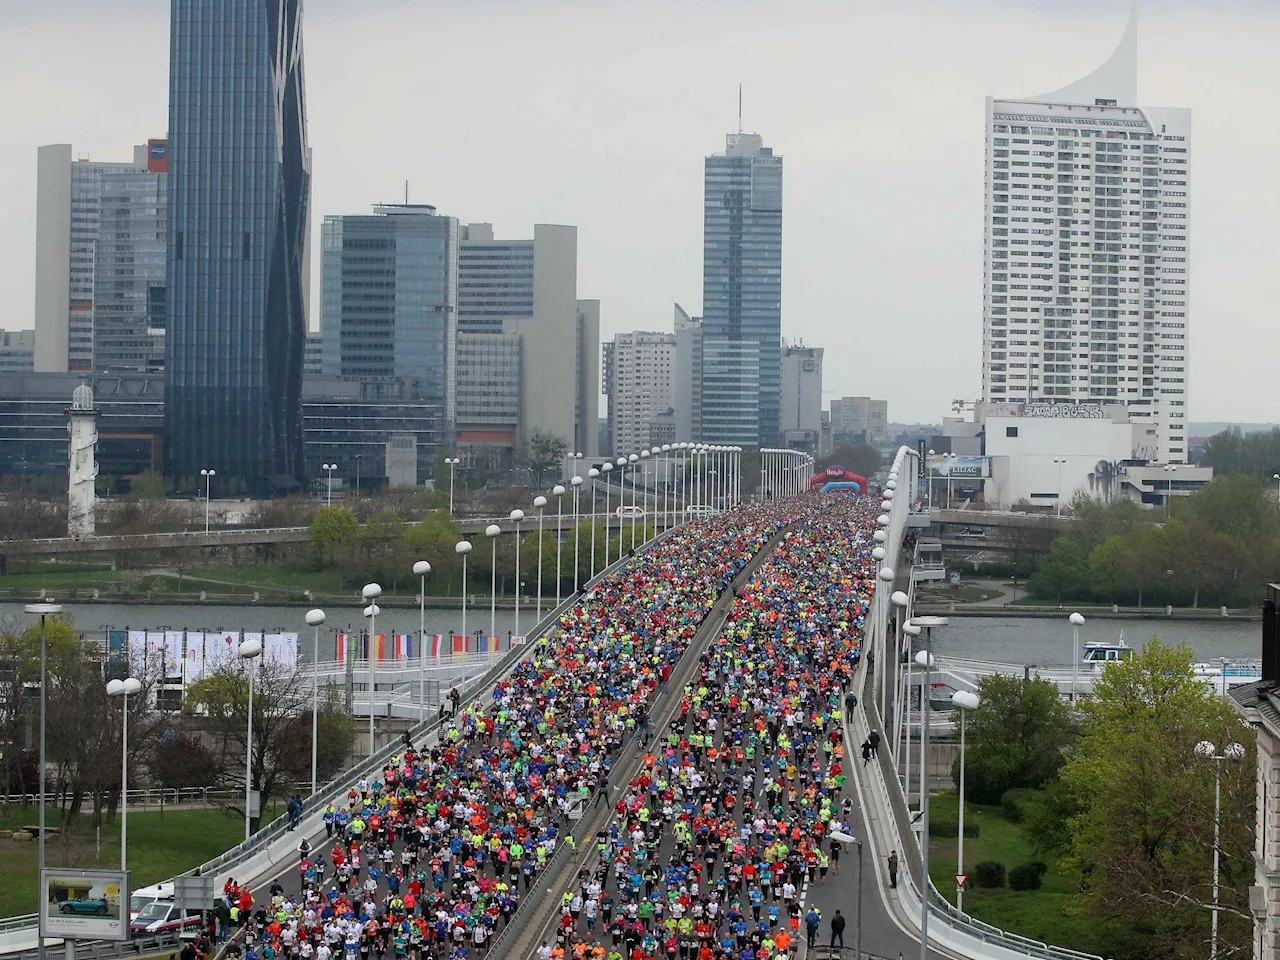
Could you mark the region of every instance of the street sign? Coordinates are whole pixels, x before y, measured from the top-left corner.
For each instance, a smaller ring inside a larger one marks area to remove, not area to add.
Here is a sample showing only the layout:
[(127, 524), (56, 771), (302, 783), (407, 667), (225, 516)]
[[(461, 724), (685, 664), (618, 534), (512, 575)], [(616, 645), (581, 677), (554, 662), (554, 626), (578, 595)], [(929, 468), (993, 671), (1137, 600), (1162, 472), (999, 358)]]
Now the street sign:
[(571, 796), (567, 799), (566, 812), (567, 818), (571, 821), (580, 821), (584, 816), (587, 804), (587, 796), (583, 795)]
[(968, 874), (956, 874), (954, 877), (957, 886), (957, 890), (964, 890), (968, 877)]

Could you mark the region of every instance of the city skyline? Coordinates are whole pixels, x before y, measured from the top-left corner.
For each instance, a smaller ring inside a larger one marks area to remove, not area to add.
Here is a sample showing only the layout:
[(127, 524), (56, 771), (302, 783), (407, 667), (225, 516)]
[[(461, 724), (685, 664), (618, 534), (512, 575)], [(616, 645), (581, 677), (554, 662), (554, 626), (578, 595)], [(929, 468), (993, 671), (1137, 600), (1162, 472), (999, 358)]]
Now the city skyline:
[[(793, 166), (787, 186), (783, 335), (822, 344), (831, 352), (825, 398), (858, 392), (887, 397), (905, 420), (937, 419), (956, 397), (976, 397), (980, 388), (981, 266), (980, 204), (982, 99), (1063, 86), (1106, 57), (1123, 27), (1128, 7), (1113, 3), (1074, 4), (1069, 17), (1041, 4), (973, 3), (961, 15), (921, 4), (854, 14), (817, 2), (787, 24), (767, 62), (789, 68), (766, 82), (724, 67), (732, 58), (713, 50), (676, 97), (673, 83), (638, 68), (670, 10), (659, 5), (651, 28), (630, 9), (611, 11), (628, 40), (611, 56), (623, 68), (600, 91), (578, 90), (558, 68), (549, 67), (524, 95), (497, 97), (502, 78), (531, 66), (525, 54), (482, 81), (471, 99), (427, 104), (431, 146), (384, 122), (386, 106), (352, 109), (355, 86), (340, 90), (342, 44), (358, 50), (369, 33), (420, 14), (375, 3), (355, 22), (333, 3), (308, 3), (307, 43), (313, 138), (317, 151), (316, 218), (399, 198), (409, 178), (412, 200), (432, 203), (461, 217), (489, 216), (508, 236), (526, 222), (572, 222), (583, 231), (582, 285), (609, 304), (601, 339), (630, 329), (659, 329), (673, 299), (700, 315), (698, 157), (716, 149), (723, 130), (734, 126), (737, 81), (746, 81), (744, 126), (758, 130)], [(1211, 297), (1212, 311), (1189, 341), (1196, 368), (1191, 419), (1274, 419), (1277, 412), (1261, 388), (1264, 363), (1246, 344), (1266, 331), (1266, 318), (1255, 309), (1276, 239), (1247, 215), (1275, 194), (1258, 169), (1276, 135), (1253, 127), (1248, 106), (1261, 78), (1248, 54), (1276, 16), (1256, 3), (1208, 15), (1184, 4), (1143, 5), (1140, 103), (1178, 103), (1198, 109), (1195, 300)], [(162, 132), (164, 91), (146, 83), (166, 70), (167, 4), (138, 0), (124, 4), (139, 64), (95, 63), (100, 76), (89, 90), (76, 64), (64, 79), (49, 77), (40, 62), (17, 55), (1, 76), (46, 78), (15, 113), (5, 138), (19, 154), (12, 175), (31, 181), (35, 145), (68, 141), (93, 158), (114, 159), (142, 134)], [(883, 322), (909, 326), (937, 348), (909, 387), (873, 364), (838, 363), (876, 337)], [(5, 202), (8, 226), (0, 243), (17, 268), (0, 283), (12, 306), (6, 329), (29, 326), (32, 214), (22, 190)], [(829, 42), (827, 34), (841, 35), (859, 54), (838, 76), (796, 59), (802, 46)], [(48, 13), (21, 11), (12, 33), (37, 49), (58, 15), (74, 9), (111, 34), (87, 6), (69, 1)], [(761, 50), (780, 27), (767, 11), (749, 9), (734, 32), (746, 52)], [(494, 134), (459, 122), (482, 98), (504, 140), (519, 139), (522, 154), (490, 149)], [(532, 13), (514, 12), (509, 23), (492, 22), (494, 49), (512, 52), (517, 32), (537, 25)], [(710, 10), (683, 17), (680, 45), (702, 47), (712, 28)], [(457, 37), (473, 23), (463, 11), (435, 12), (441, 37)], [(901, 67), (863, 46), (867, 29), (883, 33), (876, 47), (896, 50)], [(832, 85), (841, 88), (798, 106), (797, 86)], [(901, 119), (927, 102), (932, 129), (921, 130)], [(922, 147), (944, 151), (949, 163), (926, 174)], [(606, 26), (600, 14), (584, 14), (573, 38)], [(381, 84), (397, 71), (393, 48), (373, 74)], [(858, 84), (878, 75), (878, 97), (855, 97)], [(974, 42), (961, 52), (944, 41), (960, 28)], [(110, 131), (92, 113), (112, 103)], [(923, 266), (929, 282), (900, 293)], [(370, 154), (375, 121), (381, 147)], [(568, 95), (564, 112), (548, 107)]]

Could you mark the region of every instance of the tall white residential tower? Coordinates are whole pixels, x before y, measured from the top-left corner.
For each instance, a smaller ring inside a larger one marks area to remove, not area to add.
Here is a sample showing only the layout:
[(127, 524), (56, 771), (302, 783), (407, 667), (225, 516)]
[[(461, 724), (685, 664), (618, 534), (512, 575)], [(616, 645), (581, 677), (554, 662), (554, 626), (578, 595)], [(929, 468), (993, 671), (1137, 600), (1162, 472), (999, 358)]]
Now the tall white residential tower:
[(986, 126), (983, 328), (983, 399), (989, 402), (1126, 404), (1133, 422), (1142, 425), (1134, 455), (1170, 463), (1186, 462), (1188, 385), (1190, 110), (1137, 107), (1137, 27), (1132, 19), (1116, 52), (1094, 72), (1065, 88), (1037, 97), (986, 100)]

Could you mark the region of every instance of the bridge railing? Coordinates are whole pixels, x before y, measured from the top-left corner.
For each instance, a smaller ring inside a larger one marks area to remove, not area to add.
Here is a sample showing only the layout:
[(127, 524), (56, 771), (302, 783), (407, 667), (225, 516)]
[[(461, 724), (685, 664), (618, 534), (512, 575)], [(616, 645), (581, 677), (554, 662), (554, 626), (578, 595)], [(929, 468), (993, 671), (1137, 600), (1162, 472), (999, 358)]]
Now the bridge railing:
[[(1102, 960), (1097, 956), (1027, 938), (977, 920), (957, 909), (936, 889), (931, 878), (922, 876), (921, 844), (930, 842), (913, 825), (906, 797), (896, 774), (896, 762), (889, 760), (887, 751), (882, 763), (867, 765), (871, 787), (885, 811), (881, 819), (895, 850), (915, 852), (906, 857), (898, 893), (910, 916), (921, 918), (922, 887), (928, 904), (930, 938), (963, 955), (997, 960), (1031, 957), (1041, 960)], [(908, 501), (895, 498), (886, 530), (886, 565), (896, 562), (907, 527)], [(854, 742), (863, 742), (873, 723), (886, 730), (876, 696), (859, 696), (862, 709), (855, 714), (858, 728)], [(876, 621), (872, 629), (873, 649), (879, 649), (882, 663), (887, 665), (891, 658), (887, 627), (889, 603), (874, 605), (872, 614)], [(904, 612), (909, 614), (914, 605), (914, 578), (892, 567), (908, 587), (908, 604)], [(906, 448), (905, 468), (914, 482), (916, 452)], [(867, 670), (858, 671), (857, 692), (861, 695), (866, 687)], [(886, 593), (892, 586), (880, 584), (877, 593)], [(878, 638), (881, 646), (873, 646)]]

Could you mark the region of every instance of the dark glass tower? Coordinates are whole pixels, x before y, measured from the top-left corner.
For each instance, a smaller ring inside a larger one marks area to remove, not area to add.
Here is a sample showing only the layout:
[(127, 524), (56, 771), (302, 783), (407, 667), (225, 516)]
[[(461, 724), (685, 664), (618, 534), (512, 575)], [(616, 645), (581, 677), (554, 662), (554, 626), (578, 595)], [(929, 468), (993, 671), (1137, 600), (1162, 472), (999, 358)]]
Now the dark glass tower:
[(171, 477), (194, 477), (203, 468), (216, 469), (219, 480), (238, 478), (256, 492), (304, 479), (300, 393), (306, 330), (303, 287), (309, 177), (302, 66), (301, 0), (172, 0), (170, 102), (165, 436), (167, 471)]

